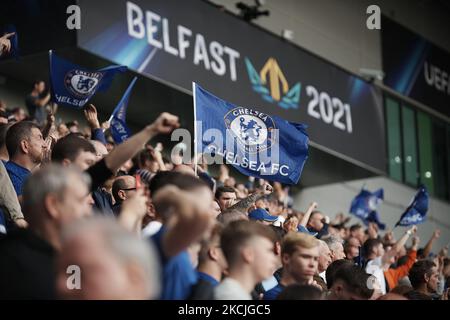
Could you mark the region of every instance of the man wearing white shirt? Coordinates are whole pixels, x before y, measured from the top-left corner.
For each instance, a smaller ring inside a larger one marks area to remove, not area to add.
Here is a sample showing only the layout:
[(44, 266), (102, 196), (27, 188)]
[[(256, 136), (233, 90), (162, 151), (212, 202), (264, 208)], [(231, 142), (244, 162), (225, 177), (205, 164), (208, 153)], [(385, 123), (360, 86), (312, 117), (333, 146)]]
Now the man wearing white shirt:
[[(382, 256), (380, 256), (373, 259), (369, 260), (366, 266), (366, 272), (373, 275), (377, 280), (378, 282), (378, 286), (380, 287), (381, 294), (384, 295), (386, 294), (386, 284), (384, 276), (384, 271), (382, 267), (383, 263), (382, 262)], [(381, 247), (383, 246), (380, 240)]]
[(366, 267), (366, 272), (375, 276), (377, 280), (378, 284), (380, 288), (380, 292), (383, 296), (387, 292), (386, 283), (384, 273), (395, 260), (396, 255), (398, 255), (402, 247), (404, 246), (410, 235), (415, 234), (417, 230), (417, 226), (414, 226), (404, 234), (400, 240), (395, 243), (390, 250), (386, 251), (384, 249), (382, 241), (378, 239), (368, 239), (364, 244), (362, 249), (364, 258), (367, 262)]
[(142, 236), (145, 237), (150, 237), (157, 233), (160, 229), (162, 227), (162, 223), (159, 221), (155, 220), (150, 222), (142, 229)]
[(228, 266), (228, 277), (224, 280), (215, 289), (214, 295), (216, 300), (252, 300), (251, 294), (256, 284), (270, 277), (276, 267), (277, 259), (274, 253), (273, 246), (275, 236), (270, 228), (262, 224), (250, 221), (241, 220), (232, 222), (224, 229), (221, 238), (221, 248), (227, 260)]

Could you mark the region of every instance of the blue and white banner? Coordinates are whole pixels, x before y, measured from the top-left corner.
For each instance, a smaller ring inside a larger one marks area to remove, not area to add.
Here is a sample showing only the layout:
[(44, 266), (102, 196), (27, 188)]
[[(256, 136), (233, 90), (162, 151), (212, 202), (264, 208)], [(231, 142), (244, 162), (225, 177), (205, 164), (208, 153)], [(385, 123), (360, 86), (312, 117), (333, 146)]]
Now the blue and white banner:
[(108, 89), (114, 77), (117, 72), (126, 72), (127, 66), (111, 66), (98, 70), (92, 71), (74, 64), (56, 56), (51, 50), (49, 53), (51, 92), (53, 102), (66, 105), (80, 109), (90, 100), (97, 91), (103, 91)]
[(408, 226), (412, 225), (419, 224), (425, 221), (426, 216), (428, 209), (429, 197), (428, 192), (425, 186), (421, 186), (411, 203), (404, 213), (402, 215), (400, 219), (395, 226)]
[(357, 196), (353, 200), (351, 204), (350, 213), (356, 216), (362, 220), (366, 224), (369, 222), (376, 222), (380, 220), (377, 218), (379, 214), (371, 214), (371, 212), (376, 212), (377, 208), (380, 203), (384, 198), (384, 193), (383, 189), (379, 189), (374, 192), (373, 193), (363, 188)]
[(197, 152), (212, 156), (216, 159), (223, 159), (245, 175), (288, 184), (296, 184), (299, 180), (308, 155), (308, 135), (303, 124), (292, 123), (278, 117), (269, 115), (253, 109), (234, 105), (217, 97), (193, 83), (195, 118), (196, 143)]
[(131, 132), (126, 123), (126, 113), (128, 105), (129, 99), (130, 94), (135, 83), (138, 77), (135, 77), (132, 81), (118, 104), (111, 115), (111, 119), (110, 128), (113, 139), (115, 143), (119, 144), (123, 142), (128, 139), (131, 134)]

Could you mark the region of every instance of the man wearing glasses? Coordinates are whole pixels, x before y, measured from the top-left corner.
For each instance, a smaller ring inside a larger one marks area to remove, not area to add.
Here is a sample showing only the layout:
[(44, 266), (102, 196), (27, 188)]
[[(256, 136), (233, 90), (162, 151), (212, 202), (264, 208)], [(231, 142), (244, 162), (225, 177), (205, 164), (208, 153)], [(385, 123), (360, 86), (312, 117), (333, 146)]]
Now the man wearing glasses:
[(112, 209), (115, 216), (117, 217), (120, 213), (122, 203), (136, 192), (136, 181), (134, 176), (127, 175), (123, 175), (116, 178), (112, 186), (112, 195), (115, 202)]

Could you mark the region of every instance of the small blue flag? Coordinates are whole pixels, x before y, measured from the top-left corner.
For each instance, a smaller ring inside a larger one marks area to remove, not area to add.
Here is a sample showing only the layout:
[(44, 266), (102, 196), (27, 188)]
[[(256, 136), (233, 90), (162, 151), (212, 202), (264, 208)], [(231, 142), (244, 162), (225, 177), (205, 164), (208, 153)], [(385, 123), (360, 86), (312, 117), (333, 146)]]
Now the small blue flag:
[(126, 113), (128, 105), (129, 97), (133, 87), (138, 77), (135, 77), (130, 84), (127, 89), (120, 101), (114, 110), (111, 116), (111, 121), (110, 125), (111, 131), (112, 136), (115, 143), (119, 144), (123, 142), (128, 139), (131, 134), (130, 130), (126, 124)]
[(408, 226), (412, 225), (419, 224), (425, 221), (426, 215), (428, 210), (428, 206), (429, 198), (428, 192), (425, 186), (421, 186), (409, 206), (398, 221), (395, 226)]
[(11, 35), (8, 39), (10, 42), (11, 46), (9, 52), (5, 54), (5, 53), (2, 54), (0, 59), (5, 59), (14, 58), (18, 61), (20, 53), (19, 50), (18, 37), (18, 33), (15, 26), (13, 25), (9, 25), (4, 28), (0, 34), (0, 36), (5, 36), (3, 35), (14, 33), (14, 35)]
[(215, 96), (193, 82), (193, 90), (195, 115), (196, 151), (214, 157), (219, 157), (245, 175), (288, 184), (295, 184), (299, 181), (303, 168), (308, 156), (308, 138), (305, 125), (289, 122), (281, 118), (262, 113), (254, 109), (234, 105)]
[(350, 213), (358, 217), (367, 225), (369, 221), (375, 222), (379, 221), (378, 213), (376, 213), (379, 204), (384, 198), (384, 193), (383, 189), (379, 189), (374, 192), (373, 193), (363, 188), (357, 196), (353, 200), (351, 204)]
[(57, 56), (50, 51), (49, 53), (51, 92), (53, 102), (70, 106), (80, 109), (88, 102), (97, 91), (103, 91), (108, 89), (114, 77), (117, 72), (126, 72), (127, 66), (111, 66), (98, 70), (94, 71), (83, 68)]

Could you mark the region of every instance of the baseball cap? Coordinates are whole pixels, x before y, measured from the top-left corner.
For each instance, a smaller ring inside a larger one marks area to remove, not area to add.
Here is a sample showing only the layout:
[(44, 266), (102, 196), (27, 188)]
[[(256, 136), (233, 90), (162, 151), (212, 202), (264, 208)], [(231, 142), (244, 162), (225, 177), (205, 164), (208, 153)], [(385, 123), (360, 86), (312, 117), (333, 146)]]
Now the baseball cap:
[(268, 213), (267, 210), (260, 208), (254, 210), (249, 213), (249, 218), (252, 220), (259, 220), (271, 222), (275, 222), (278, 218), (277, 216), (273, 216)]

